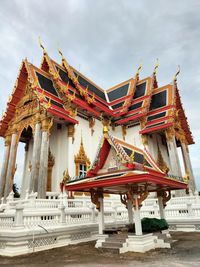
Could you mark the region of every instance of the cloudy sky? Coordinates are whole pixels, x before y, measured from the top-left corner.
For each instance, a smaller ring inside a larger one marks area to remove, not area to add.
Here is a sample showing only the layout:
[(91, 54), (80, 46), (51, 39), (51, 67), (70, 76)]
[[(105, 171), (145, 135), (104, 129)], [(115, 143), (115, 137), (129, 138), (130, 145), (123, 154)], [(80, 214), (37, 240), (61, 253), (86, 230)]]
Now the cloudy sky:
[[(41, 60), (42, 52), (38, 44), (38, 36), (40, 36), (50, 56), (60, 63), (60, 58), (57, 52), (59, 46), (72, 66), (77, 68), (100, 86), (105, 89), (134, 75), (139, 64), (143, 61), (143, 69), (141, 73), (141, 78), (151, 74), (156, 61), (159, 57), (160, 65), (157, 76), (160, 86), (170, 82), (179, 64), (181, 68), (181, 72), (178, 78), (178, 84), (185, 110), (196, 144), (189, 148), (196, 178), (200, 181), (200, 129), (199, 125), (200, 107), (200, 46), (200, 0), (172, 0), (134, 0), (58, 0), (54, 1), (42, 0), (1, 0), (0, 17), (0, 100), (0, 113), (4, 111), (8, 97), (14, 85), (22, 59), (26, 58), (39, 67)], [(20, 147), (17, 159), (18, 165), (18, 170), (16, 179), (19, 185), (22, 164), (22, 158), (23, 147)], [(3, 139), (0, 137), (0, 166), (3, 158)]]

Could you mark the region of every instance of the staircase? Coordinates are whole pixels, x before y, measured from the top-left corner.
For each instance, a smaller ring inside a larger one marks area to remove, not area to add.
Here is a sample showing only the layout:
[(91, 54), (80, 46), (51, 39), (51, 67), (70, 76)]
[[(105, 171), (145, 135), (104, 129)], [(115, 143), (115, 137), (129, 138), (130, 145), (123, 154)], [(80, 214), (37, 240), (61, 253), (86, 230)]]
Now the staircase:
[(158, 238), (156, 239), (155, 240), (155, 244), (156, 244), (155, 246), (159, 248), (171, 248), (171, 243), (173, 243), (174, 242), (169, 234), (163, 233), (154, 233), (154, 235)]
[(128, 235), (127, 233), (120, 233), (116, 234), (109, 235), (109, 237), (104, 240), (106, 241), (102, 243), (101, 251), (104, 252), (109, 252), (117, 254), (119, 254), (120, 250), (126, 242)]

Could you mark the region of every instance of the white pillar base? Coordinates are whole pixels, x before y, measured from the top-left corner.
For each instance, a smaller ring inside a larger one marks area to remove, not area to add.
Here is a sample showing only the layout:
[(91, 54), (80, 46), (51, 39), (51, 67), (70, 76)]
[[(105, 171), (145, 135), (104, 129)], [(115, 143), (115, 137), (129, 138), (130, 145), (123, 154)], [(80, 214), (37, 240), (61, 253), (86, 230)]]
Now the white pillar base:
[(131, 252), (137, 252), (144, 253), (150, 250), (155, 249), (155, 240), (156, 238), (153, 234), (149, 233), (151, 234), (141, 235), (140, 236), (134, 235), (128, 235), (128, 237), (126, 241), (126, 245), (123, 246), (125, 247), (120, 248), (120, 253)]
[(95, 246), (95, 248), (99, 248), (102, 247), (102, 243), (104, 243), (106, 239), (107, 237), (108, 239), (108, 235), (104, 234), (101, 234), (97, 235), (97, 240)]

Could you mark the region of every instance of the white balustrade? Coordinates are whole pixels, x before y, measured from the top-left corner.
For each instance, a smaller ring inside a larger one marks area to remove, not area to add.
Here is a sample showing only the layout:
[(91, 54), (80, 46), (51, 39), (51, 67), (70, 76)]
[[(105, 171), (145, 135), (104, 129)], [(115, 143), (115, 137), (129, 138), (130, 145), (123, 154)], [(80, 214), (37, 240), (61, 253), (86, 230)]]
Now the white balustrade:
[[(34, 196), (29, 199), (19, 200), (13, 200), (9, 199), (9, 203), (3, 204), (0, 205), (0, 229), (9, 229), (16, 226), (15, 215), (16, 207), (23, 205), (23, 215), (19, 215), (23, 217), (23, 227), (28, 228), (35, 227), (39, 225), (44, 226), (52, 226), (61, 224), (74, 225), (74, 224), (81, 225), (79, 224), (97, 223), (97, 216), (98, 212), (95, 207), (91, 202), (89, 198), (66, 199), (63, 201), (64, 197), (56, 198), (57, 194), (52, 194), (53, 199), (38, 199)], [(200, 200), (199, 196), (187, 196), (189, 197), (172, 198), (165, 209), (166, 219), (173, 220), (179, 219), (182, 220), (189, 219), (200, 220)], [(115, 199), (114, 200), (104, 198), (105, 209), (104, 214), (105, 222), (109, 223), (119, 222), (128, 223), (128, 214), (127, 209), (123, 206), (119, 200)], [(160, 218), (159, 209), (157, 203), (157, 199), (147, 199), (143, 204), (141, 211), (141, 217)]]

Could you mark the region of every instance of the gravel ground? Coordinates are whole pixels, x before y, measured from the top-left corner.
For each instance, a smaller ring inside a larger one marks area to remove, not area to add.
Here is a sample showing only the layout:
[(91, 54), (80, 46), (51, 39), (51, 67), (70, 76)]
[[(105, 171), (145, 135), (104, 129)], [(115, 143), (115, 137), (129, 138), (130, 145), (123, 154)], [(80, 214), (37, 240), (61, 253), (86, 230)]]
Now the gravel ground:
[(113, 254), (109, 252), (104, 253), (94, 248), (95, 242), (91, 242), (68, 246), (54, 249), (11, 258), (0, 256), (0, 266), (9, 267), (7, 266), (18, 267), (35, 267), (39, 266), (50, 267), (65, 267), (63, 266), (81, 267), (85, 266), (90, 267), (113, 266), (128, 266), (141, 267), (139, 266), (148, 267), (152, 266), (161, 267), (178, 267), (189, 266), (200, 267), (200, 233), (189, 233), (177, 232), (172, 234), (172, 238), (177, 241), (173, 243), (171, 249), (158, 249), (144, 253), (132, 253), (132, 252), (121, 254)]

